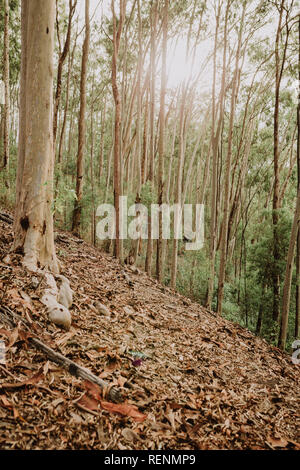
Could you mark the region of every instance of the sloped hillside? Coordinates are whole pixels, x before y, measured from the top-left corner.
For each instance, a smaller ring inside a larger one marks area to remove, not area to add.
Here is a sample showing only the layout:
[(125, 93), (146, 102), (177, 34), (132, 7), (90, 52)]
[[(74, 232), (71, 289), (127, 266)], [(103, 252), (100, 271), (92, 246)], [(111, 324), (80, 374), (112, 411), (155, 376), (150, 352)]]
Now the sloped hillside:
[(228, 322), (153, 280), (140, 271), (120, 266), (117, 261), (66, 233), (59, 233), (56, 243), (63, 274), (68, 277), (75, 296), (71, 310), (73, 319), (71, 330), (66, 332), (49, 323), (45, 308), (39, 300), (45, 287), (43, 277), (26, 272), (20, 264), (20, 255), (8, 254), (12, 239), (11, 224), (0, 221), (0, 305), (18, 313), (31, 327), (32, 333), (50, 347), (88, 369), (111, 385), (118, 387), (123, 395), (122, 403), (114, 404), (108, 399), (108, 389), (101, 395), (97, 387), (74, 376), (49, 360), (45, 354), (35, 349), (22, 330), (22, 324), (10, 327), (0, 315), (0, 338), (6, 345), (5, 363), (0, 364), (0, 449), (255, 449), (300, 449), (300, 380), (299, 367), (293, 364), (290, 357), (239, 326)]

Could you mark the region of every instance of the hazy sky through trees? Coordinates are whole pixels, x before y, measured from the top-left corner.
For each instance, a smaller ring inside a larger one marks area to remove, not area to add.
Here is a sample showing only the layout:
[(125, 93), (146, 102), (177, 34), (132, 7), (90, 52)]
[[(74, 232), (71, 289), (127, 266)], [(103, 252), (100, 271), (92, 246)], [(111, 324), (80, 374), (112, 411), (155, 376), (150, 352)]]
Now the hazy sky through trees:
[[(215, 17), (213, 9), (213, 0), (207, 2), (208, 11), (207, 15), (209, 24), (205, 40), (198, 44), (195, 56), (195, 62), (192, 76), (196, 77), (202, 69), (198, 82), (198, 88), (200, 93), (206, 92), (210, 89), (212, 81), (212, 56), (215, 25)], [(183, 35), (179, 38), (174, 38), (169, 40), (168, 47), (167, 65), (168, 75), (168, 88), (176, 88), (183, 80), (187, 79), (191, 68), (191, 61), (186, 58), (186, 36)], [(111, 15), (111, 0), (90, 0), (90, 12), (92, 23), (96, 22), (101, 23), (102, 17)], [(268, 37), (272, 38), (274, 34), (274, 26), (277, 18), (268, 16), (265, 20), (265, 24), (256, 31), (255, 36), (258, 42)], [(78, 0), (78, 4), (77, 8), (80, 20), (83, 26), (84, 16), (84, 0)], [(250, 15), (261, 2), (261, 0), (252, 1), (247, 10), (246, 18)], [(244, 72), (249, 73), (249, 82), (251, 79), (251, 65), (246, 61), (244, 68)], [(236, 40), (236, 32), (233, 37), (231, 33), (231, 39), (233, 47)], [(128, 0), (127, 5), (128, 13), (130, 10), (132, 2)], [(116, 0), (115, 5), (116, 11), (118, 11), (118, 3)], [(298, 7), (296, 1), (295, 14)], [(221, 53), (219, 59), (221, 67)], [(197, 18), (194, 23), (197, 24)]]

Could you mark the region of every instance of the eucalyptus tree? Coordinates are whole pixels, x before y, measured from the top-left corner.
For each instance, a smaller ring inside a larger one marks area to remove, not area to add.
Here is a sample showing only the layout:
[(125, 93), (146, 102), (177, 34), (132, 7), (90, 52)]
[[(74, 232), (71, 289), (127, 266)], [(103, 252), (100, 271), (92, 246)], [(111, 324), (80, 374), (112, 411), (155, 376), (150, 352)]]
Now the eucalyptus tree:
[[(84, 179), (84, 155), (86, 139), (86, 124), (85, 120), (86, 106), (86, 89), (87, 71), (90, 37), (90, 25), (89, 0), (85, 0), (85, 38), (83, 43), (82, 56), (80, 90), (80, 109), (78, 123), (78, 142), (77, 165), (76, 188), (76, 196), (73, 215), (72, 226), (72, 230), (77, 236), (80, 232), (80, 223), (82, 208), (83, 187)], [(70, 18), (72, 10), (72, 5), (70, 5)]]
[(53, 166), (54, 162), (52, 122), (53, 100), (53, 66), (55, 4), (54, 0), (46, 0), (42, 2), (35, 0), (28, 1), (22, 0), (22, 38), (20, 104), (19, 140), (17, 182), (16, 187), (16, 208), (14, 222), (14, 250), (23, 254), (23, 260), (25, 265), (32, 269), (40, 267), (45, 267), (55, 272), (59, 270), (54, 244), (52, 207), (53, 189)]
[[(4, 158), (3, 165), (6, 169), (8, 173), (9, 170), (9, 148), (10, 119), (10, 73), (9, 50), (9, 16), (10, 12), (8, 0), (4, 0), (4, 37), (3, 60), (3, 72), (5, 92), (5, 102), (4, 125)], [(7, 180), (9, 183), (9, 178)]]

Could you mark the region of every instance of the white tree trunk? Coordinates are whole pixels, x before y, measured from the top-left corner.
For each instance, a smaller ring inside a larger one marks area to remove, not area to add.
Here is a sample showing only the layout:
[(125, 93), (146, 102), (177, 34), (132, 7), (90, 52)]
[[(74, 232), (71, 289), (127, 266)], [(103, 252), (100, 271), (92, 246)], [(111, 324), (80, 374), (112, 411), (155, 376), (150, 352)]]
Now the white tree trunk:
[[(9, 60), (9, 0), (4, 0), (4, 6), (5, 10), (4, 15), (5, 19), (4, 24), (4, 47), (3, 62), (5, 90), (5, 115), (4, 138), (4, 164), (9, 174), (9, 142), (10, 120), (10, 86), (9, 77), (10, 73)], [(7, 177), (7, 183), (9, 186), (9, 180)]]
[(24, 255), (24, 265), (31, 269), (42, 267), (58, 273), (58, 264), (55, 252), (53, 232), (53, 217), (52, 213), (53, 191), (53, 164), (54, 166), (52, 117), (53, 99), (53, 63), (55, 0), (22, 0), (22, 51), (20, 101), (19, 147), (16, 197), (16, 209), (14, 230), (15, 234), (14, 249)]

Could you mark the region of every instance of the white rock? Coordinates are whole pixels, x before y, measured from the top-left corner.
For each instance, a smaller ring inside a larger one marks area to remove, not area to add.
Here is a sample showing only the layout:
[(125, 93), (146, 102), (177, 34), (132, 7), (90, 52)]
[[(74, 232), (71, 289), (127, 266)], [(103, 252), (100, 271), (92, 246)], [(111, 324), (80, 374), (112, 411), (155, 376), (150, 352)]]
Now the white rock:
[(58, 305), (52, 307), (48, 309), (49, 313), (49, 317), (50, 321), (51, 321), (58, 326), (62, 327), (67, 330), (69, 330), (71, 325), (71, 315), (68, 309), (62, 305), (60, 304), (56, 304)]
[[(45, 292), (42, 298), (41, 297), (41, 302), (46, 306), (49, 316), (49, 320), (58, 326), (62, 327), (67, 330), (69, 330), (71, 325), (71, 315), (68, 308), (72, 299), (72, 292), (70, 288), (68, 280), (62, 276), (62, 284), (60, 292), (59, 293), (54, 278), (51, 274), (45, 274), (46, 280), (49, 287)], [(63, 301), (65, 305), (59, 302), (59, 300)], [(62, 290), (63, 285), (64, 287)]]
[(51, 294), (55, 296), (56, 295), (58, 294), (58, 291), (56, 283), (53, 275), (48, 273), (45, 273), (45, 276), (46, 282), (50, 289), (47, 289), (47, 291), (51, 291)]
[(124, 312), (129, 315), (130, 315), (134, 314), (134, 310), (133, 308), (129, 306), (125, 306), (124, 308)]
[(100, 314), (105, 315), (111, 316), (110, 315), (111, 313), (109, 309), (104, 305), (97, 301), (95, 302), (95, 306)]
[(73, 302), (73, 291), (71, 290), (69, 280), (63, 276), (59, 276), (59, 277), (62, 281), (58, 297), (58, 302), (68, 309), (70, 308)]
[(6, 264), (10, 264), (11, 263), (11, 259), (10, 255), (6, 255), (3, 259), (2, 261)]

